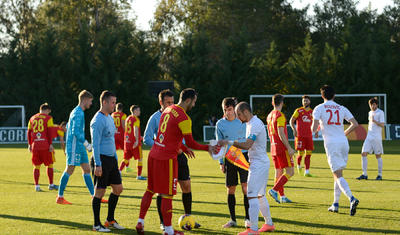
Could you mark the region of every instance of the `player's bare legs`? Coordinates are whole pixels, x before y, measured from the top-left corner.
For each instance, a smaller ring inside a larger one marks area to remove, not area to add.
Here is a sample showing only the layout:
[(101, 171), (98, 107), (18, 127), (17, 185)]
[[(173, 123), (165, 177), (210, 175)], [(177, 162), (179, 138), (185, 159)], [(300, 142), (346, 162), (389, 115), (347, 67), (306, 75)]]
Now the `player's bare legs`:
[(329, 211), (333, 211), (330, 209), (333, 208), (337, 210), (332, 212), (336, 212), (337, 212), (338, 208), (338, 201), (339, 199), (337, 195), (338, 194), (337, 189), (338, 189), (347, 196), (350, 202), (350, 215), (352, 216), (356, 213), (356, 209), (359, 202), (359, 200), (354, 197), (347, 182), (343, 177), (343, 169), (333, 172), (334, 182), (334, 196), (335, 200), (333, 204), (330, 208), (328, 208)]

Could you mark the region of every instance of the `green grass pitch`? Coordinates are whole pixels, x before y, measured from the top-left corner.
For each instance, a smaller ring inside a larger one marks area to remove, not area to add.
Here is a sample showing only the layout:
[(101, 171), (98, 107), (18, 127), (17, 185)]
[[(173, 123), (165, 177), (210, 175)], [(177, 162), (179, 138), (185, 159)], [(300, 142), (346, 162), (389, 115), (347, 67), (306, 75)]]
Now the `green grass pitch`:
[[(385, 149), (383, 175), (383, 181), (375, 181), (377, 170), (377, 163), (374, 156), (369, 155), (369, 181), (354, 180), (361, 174), (360, 159), (361, 142), (351, 142), (351, 154), (344, 175), (348, 182), (353, 193), (360, 201), (357, 213), (354, 217), (349, 216), (349, 201), (342, 193), (339, 213), (329, 213), (327, 209), (333, 201), (333, 180), (320, 142), (316, 142), (316, 149), (311, 159), (311, 172), (316, 177), (308, 178), (297, 174), (286, 184), (285, 193), (295, 203), (279, 205), (268, 196), (272, 217), (276, 227), (275, 233), (292, 234), (377, 234), (381, 233), (400, 234), (400, 173), (399, 141), (384, 141)], [(40, 184), (44, 192), (34, 192), (31, 158), (26, 146), (0, 145), (0, 221), (3, 225), (0, 234), (94, 234), (91, 230), (93, 220), (90, 195), (84, 184), (80, 167), (71, 177), (64, 197), (74, 205), (59, 205), (55, 203), (57, 192), (47, 190), (48, 181), (45, 168), (41, 168)], [(192, 234), (236, 234), (243, 230), (244, 221), (243, 196), (238, 187), (236, 194), (238, 223), (239, 227), (228, 229), (221, 228), (229, 219), (224, 175), (220, 172), (218, 162), (211, 159), (207, 153), (196, 151), (196, 159), (189, 159), (192, 181), (193, 203), (193, 214), (202, 227), (187, 233)], [(135, 180), (135, 172), (130, 173), (122, 172), (124, 189), (116, 209), (116, 220), (128, 229), (121, 231), (113, 230), (114, 233), (129, 234), (136, 234), (135, 227), (139, 213), (140, 201), (146, 186), (146, 182)], [(158, 217), (154, 199), (146, 218), (145, 229), (147, 234), (160, 234)], [(61, 150), (56, 150), (55, 183), (58, 183), (65, 165), (65, 158)], [(179, 216), (183, 214), (183, 206), (181, 202), (181, 192), (173, 200), (174, 209), (173, 224), (176, 229)], [(272, 187), (274, 171), (271, 161), (268, 189)], [(107, 205), (103, 204), (101, 210), (101, 220), (106, 219)], [(118, 151), (120, 162), (122, 158), (122, 151)], [(148, 150), (144, 150), (144, 156), (148, 155)], [(263, 223), (260, 216), (259, 226)], [(108, 198), (110, 188), (106, 194)]]

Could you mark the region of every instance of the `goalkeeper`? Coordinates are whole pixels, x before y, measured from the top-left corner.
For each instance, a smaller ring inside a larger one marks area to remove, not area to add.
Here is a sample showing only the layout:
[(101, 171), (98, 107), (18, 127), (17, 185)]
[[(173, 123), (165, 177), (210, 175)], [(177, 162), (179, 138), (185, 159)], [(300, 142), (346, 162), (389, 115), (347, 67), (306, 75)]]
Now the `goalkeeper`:
[[(241, 187), (243, 194), (243, 200), (245, 212), (245, 226), (249, 227), (250, 225), (248, 209), (249, 209), (249, 204), (247, 196), (247, 183), (248, 171), (241, 168), (233, 164), (226, 159), (220, 159), (220, 169), (226, 175), (227, 200), (230, 216), (230, 220), (222, 226), (225, 228), (236, 227), (237, 225), (235, 209), (236, 202), (235, 193), (236, 187), (238, 184), (238, 174), (240, 179)], [(246, 142), (246, 125), (236, 118), (235, 109), (237, 102), (236, 98), (232, 97), (223, 98), (222, 107), (224, 115), (216, 124), (216, 134), (217, 140), (238, 140), (241, 142)], [(242, 150), (243, 154), (248, 162), (247, 150)]]
[(81, 166), (83, 173), (83, 177), (86, 185), (93, 198), (94, 192), (94, 187), (93, 182), (90, 175), (90, 168), (88, 162), (88, 156), (86, 150), (91, 151), (92, 146), (88, 142), (85, 138), (85, 126), (84, 111), (90, 108), (92, 104), (93, 96), (89, 91), (83, 89), (78, 96), (79, 100), (79, 104), (74, 108), (70, 114), (67, 126), (66, 141), (66, 151), (67, 165), (65, 170), (60, 180), (60, 184), (57, 198), (56, 202), (59, 204), (72, 204), (64, 199), (64, 191), (67, 185), (69, 178), (73, 173), (76, 166)]

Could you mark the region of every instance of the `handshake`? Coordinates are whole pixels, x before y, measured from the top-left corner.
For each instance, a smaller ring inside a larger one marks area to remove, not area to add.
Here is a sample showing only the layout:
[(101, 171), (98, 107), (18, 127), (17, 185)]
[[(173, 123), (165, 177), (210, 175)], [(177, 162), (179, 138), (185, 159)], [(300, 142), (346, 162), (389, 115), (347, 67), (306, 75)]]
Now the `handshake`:
[(86, 139), (84, 143), (83, 143), (85, 147), (88, 152), (92, 152), (92, 144), (90, 144)]

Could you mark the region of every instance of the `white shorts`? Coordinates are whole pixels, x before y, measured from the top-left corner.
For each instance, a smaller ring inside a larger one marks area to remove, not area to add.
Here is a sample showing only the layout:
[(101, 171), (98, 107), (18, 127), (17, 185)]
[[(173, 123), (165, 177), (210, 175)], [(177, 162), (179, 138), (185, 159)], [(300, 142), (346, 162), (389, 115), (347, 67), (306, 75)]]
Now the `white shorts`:
[(349, 146), (348, 142), (344, 143), (334, 143), (324, 144), (325, 149), (327, 157), (327, 160), (332, 172), (334, 172), (338, 170), (342, 170), (346, 167), (348, 159)]
[(269, 171), (270, 165), (269, 161), (267, 162), (253, 162), (250, 164), (247, 182), (247, 196), (250, 197), (254, 197), (261, 196), (265, 195), (266, 191), (267, 183), (269, 175)]
[(363, 144), (362, 149), (362, 153), (377, 154), (382, 154), (384, 153), (383, 150), (382, 140), (381, 139), (371, 138), (366, 138)]

